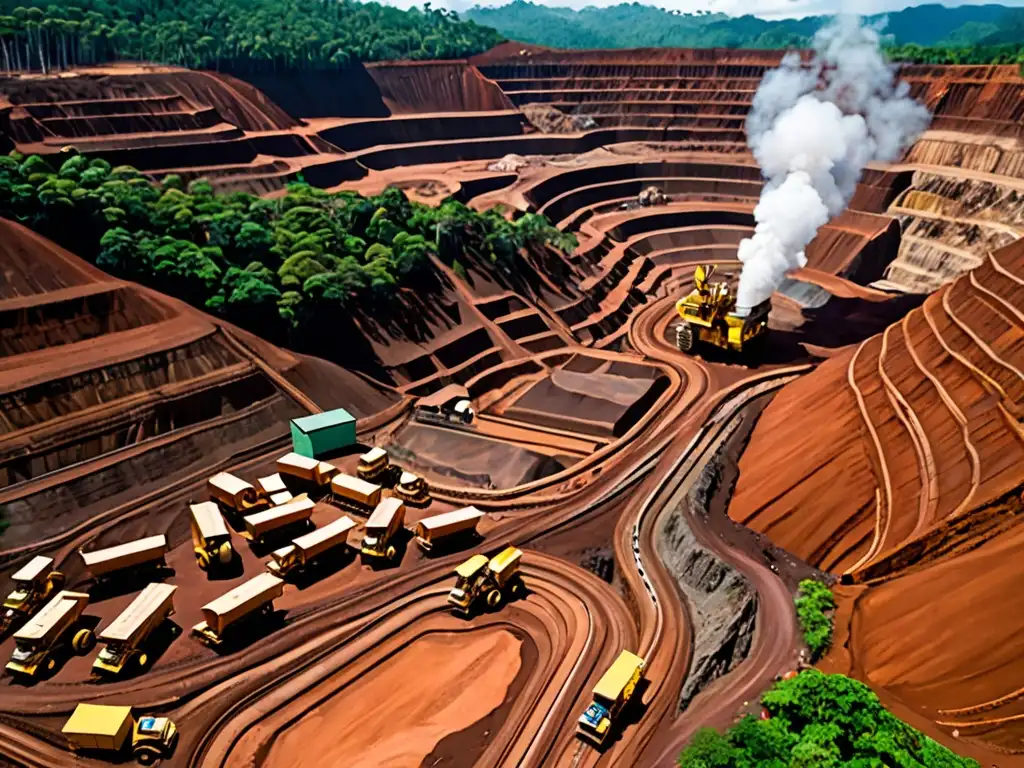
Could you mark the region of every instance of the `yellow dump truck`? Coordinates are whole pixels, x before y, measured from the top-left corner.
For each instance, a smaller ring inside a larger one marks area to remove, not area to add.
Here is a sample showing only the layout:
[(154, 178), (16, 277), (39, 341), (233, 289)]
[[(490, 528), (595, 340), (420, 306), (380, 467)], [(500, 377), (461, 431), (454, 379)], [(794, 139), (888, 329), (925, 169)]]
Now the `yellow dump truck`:
[(173, 599), (177, 586), (153, 582), (147, 586), (117, 618), (99, 634), (98, 640), (106, 645), (99, 653), (93, 665), (93, 673), (118, 675), (129, 663), (133, 662), (138, 670), (145, 669), (149, 662), (149, 656), (145, 649), (145, 643), (152, 634), (174, 611)]
[(268, 500), (271, 505), (276, 506), (287, 503), (293, 499), (294, 497), (287, 487), (280, 473), (277, 473), (258, 479), (258, 490), (261, 495)]
[(165, 560), (167, 544), (165, 535), (161, 534), (90, 552), (81, 551), (80, 554), (85, 565), (96, 580), (109, 579), (116, 573), (129, 568), (139, 569), (160, 567), (166, 564)]
[(171, 756), (178, 739), (177, 728), (172, 721), (164, 717), (143, 716), (136, 721), (129, 706), (114, 706), (82, 703), (78, 705), (63, 727), (62, 732), (74, 752), (95, 753), (108, 758), (122, 753), (129, 744), (133, 756), (140, 765), (153, 765), (157, 760)]
[(339, 474), (331, 479), (331, 487), (334, 499), (357, 513), (368, 515), (380, 501), (382, 493), (382, 486), (359, 479), (346, 474)]
[(393, 560), (397, 554), (397, 549), (392, 542), (395, 535), (404, 526), (405, 516), (405, 507), (402, 501), (393, 497), (384, 499), (378, 504), (366, 523), (361, 548), (361, 555), (374, 559), (384, 559)]
[(244, 520), (245, 529), (240, 534), (245, 538), (261, 544), (266, 538), (271, 533), (290, 526), (311, 525), (311, 516), (316, 504), (304, 494), (288, 503), (246, 516)]
[(36, 556), (12, 575), (15, 587), (3, 603), (3, 614), (0, 618), (0, 637), (4, 636), (18, 623), (28, 618), (47, 600), (64, 586), (66, 580), (63, 573), (53, 568), (54, 560), (48, 557)]
[(271, 553), (271, 559), (266, 566), (272, 573), (284, 577), (295, 571), (300, 570), (315, 563), (325, 553), (335, 548), (346, 544), (349, 533), (357, 525), (351, 518), (344, 516), (323, 527), (294, 539), (292, 543)]
[(476, 527), (479, 521), (483, 517), (483, 513), (474, 506), (470, 506), (420, 520), (416, 525), (416, 542), (424, 551), (429, 552), (442, 543), (448, 543), (457, 536), (469, 536), (476, 532)]
[(255, 487), (248, 482), (228, 472), (222, 472), (208, 479), (208, 488), (211, 498), (228, 508), (240, 514), (245, 514), (267, 504), (266, 500), (261, 498)]
[(359, 463), (357, 467), (357, 473), (360, 478), (366, 481), (371, 482), (376, 481), (384, 475), (388, 473), (390, 469), (389, 456), (385, 449), (378, 447), (374, 447), (359, 457)]
[(593, 702), (579, 718), (577, 732), (579, 736), (598, 746), (603, 745), (612, 731), (617, 717), (622, 709), (631, 698), (643, 674), (645, 662), (642, 658), (624, 649), (600, 679), (593, 690)]
[(454, 612), (465, 616), (469, 616), (478, 600), (483, 598), (488, 608), (495, 609), (501, 604), (502, 600), (517, 596), (522, 592), (523, 588), (519, 567), (522, 553), (518, 548), (509, 546), (491, 559), (482, 554), (474, 555), (455, 569), (457, 579), (448, 596), (448, 603)]
[(10, 672), (30, 677), (35, 675), (40, 667), (50, 672), (57, 665), (56, 655), (69, 641), (75, 653), (84, 654), (91, 650), (95, 642), (95, 636), (91, 629), (79, 627), (79, 620), (89, 600), (89, 594), (62, 590), (22, 627), (14, 634), (15, 648), (5, 668)]
[(205, 620), (194, 626), (192, 632), (198, 639), (216, 647), (222, 645), (227, 632), (245, 618), (258, 612), (268, 616), (273, 610), (273, 601), (283, 594), (285, 581), (270, 573), (262, 573), (207, 604), (202, 609)]
[(700, 342), (737, 352), (743, 351), (744, 347), (767, 333), (769, 312), (771, 307), (770, 300), (751, 308), (738, 308), (727, 284), (723, 282), (713, 284), (709, 282), (715, 270), (714, 265), (698, 265), (695, 270), (694, 277), (695, 289), (676, 303), (676, 310), (680, 318), (676, 331), (676, 342), (680, 351), (689, 352)]
[(279, 473), (321, 487), (326, 486), (339, 471), (336, 467), (328, 463), (304, 456), (294, 452), (285, 455), (277, 460), (276, 467)]
[(231, 562), (234, 554), (230, 540), (231, 535), (217, 504), (213, 501), (190, 505), (191, 531), (195, 554), (198, 566), (205, 571), (214, 563), (225, 565)]
[(394, 495), (413, 506), (420, 507), (427, 507), (431, 502), (431, 498), (427, 484), (423, 478), (411, 472), (403, 471), (397, 484), (394, 489)]

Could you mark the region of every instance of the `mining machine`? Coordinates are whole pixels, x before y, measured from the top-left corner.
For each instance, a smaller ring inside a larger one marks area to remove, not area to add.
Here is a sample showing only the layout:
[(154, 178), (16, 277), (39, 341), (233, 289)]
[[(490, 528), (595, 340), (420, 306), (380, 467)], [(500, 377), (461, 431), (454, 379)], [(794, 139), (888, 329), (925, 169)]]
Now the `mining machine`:
[(770, 299), (752, 308), (736, 307), (736, 299), (725, 282), (710, 283), (710, 279), (715, 271), (714, 265), (700, 265), (695, 268), (694, 279), (695, 289), (676, 303), (676, 310), (681, 319), (676, 330), (676, 343), (680, 351), (689, 352), (700, 342), (741, 353), (753, 341), (767, 334)]

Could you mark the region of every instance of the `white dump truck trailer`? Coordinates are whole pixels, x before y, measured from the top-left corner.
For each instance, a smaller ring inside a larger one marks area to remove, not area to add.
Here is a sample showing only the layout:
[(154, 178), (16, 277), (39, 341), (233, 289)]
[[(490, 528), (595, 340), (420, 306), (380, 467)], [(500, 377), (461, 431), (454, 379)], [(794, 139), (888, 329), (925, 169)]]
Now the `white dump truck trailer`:
[(268, 500), (273, 507), (290, 502), (294, 497), (287, 487), (280, 473), (279, 472), (258, 479), (258, 489), (261, 495)]
[(27, 619), (45, 602), (64, 586), (66, 580), (63, 573), (53, 568), (54, 559), (37, 555), (13, 574), (14, 589), (7, 597), (3, 604), (3, 614), (0, 618), (0, 637), (4, 636), (12, 629), (14, 625)]
[(283, 528), (303, 524), (309, 525), (311, 516), (316, 504), (313, 501), (304, 494), (298, 498), (288, 503), (249, 515), (244, 518), (245, 530), (240, 534), (245, 538), (258, 543), (263, 542), (268, 535)]
[(382, 486), (359, 479), (346, 474), (338, 474), (330, 481), (334, 499), (359, 514), (368, 515), (380, 501), (382, 493)]
[(177, 586), (153, 582), (147, 586), (117, 618), (99, 634), (98, 640), (106, 645), (99, 653), (93, 665), (93, 673), (117, 675), (132, 662), (139, 670), (147, 668), (150, 659), (145, 649), (146, 641), (152, 634), (174, 611), (173, 599)]
[(273, 552), (267, 566), (272, 573), (282, 577), (313, 564), (330, 551), (345, 545), (350, 531), (357, 525), (350, 517), (344, 516), (319, 529), (295, 538), (292, 543)]
[(243, 515), (267, 503), (265, 500), (261, 499), (255, 487), (248, 482), (228, 472), (220, 472), (208, 480), (208, 489), (212, 499), (232, 510)]
[(395, 535), (403, 528), (405, 519), (405, 507), (402, 501), (393, 497), (382, 499), (365, 524), (365, 531), (361, 547), (361, 554), (372, 559), (384, 559), (393, 560), (397, 554), (397, 549), (393, 542)]
[(191, 532), (197, 564), (204, 572), (213, 564), (225, 565), (231, 562), (233, 555), (230, 532), (218, 506), (214, 501), (190, 505), (190, 514)]
[(283, 594), (285, 582), (280, 578), (270, 573), (261, 573), (207, 604), (202, 609), (205, 620), (194, 626), (192, 632), (198, 639), (215, 647), (223, 644), (226, 634), (237, 627), (244, 619), (258, 612), (268, 616), (273, 610), (273, 601)]
[(448, 543), (457, 536), (469, 536), (476, 532), (476, 528), (479, 521), (483, 516), (483, 512), (472, 506), (470, 506), (420, 520), (416, 525), (416, 542), (424, 551), (429, 552), (440, 545)]
[(320, 487), (326, 486), (339, 471), (336, 467), (328, 463), (304, 456), (293, 452), (279, 458), (276, 463), (276, 468), (280, 474), (293, 477), (301, 481), (314, 484)]
[(85, 565), (96, 580), (110, 579), (114, 574), (130, 568), (134, 569), (153, 568), (164, 566), (166, 553), (168, 548), (165, 535), (161, 534), (102, 549), (80, 553)]
[(89, 594), (62, 590), (22, 627), (14, 634), (15, 648), (5, 668), (10, 672), (29, 677), (34, 676), (40, 668), (50, 671), (56, 667), (56, 654), (69, 642), (76, 653), (84, 654), (91, 650), (95, 642), (95, 636), (91, 629), (79, 627), (79, 620), (89, 601)]

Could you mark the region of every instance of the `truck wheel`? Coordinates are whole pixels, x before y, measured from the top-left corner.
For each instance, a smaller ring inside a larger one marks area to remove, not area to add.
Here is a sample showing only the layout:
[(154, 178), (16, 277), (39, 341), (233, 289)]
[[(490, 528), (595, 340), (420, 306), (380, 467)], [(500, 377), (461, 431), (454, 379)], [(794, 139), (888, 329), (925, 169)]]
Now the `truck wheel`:
[(208, 569), (210, 562), (210, 558), (207, 552), (201, 548), (195, 548), (195, 554), (197, 562), (200, 569), (204, 571)]
[(510, 592), (513, 597), (518, 597), (522, 593), (523, 589), (523, 584), (517, 579), (511, 584)]
[(46, 666), (46, 671), (51, 672), (56, 668), (56, 659), (52, 658), (47, 659)]
[(136, 658), (137, 665), (140, 670), (144, 670), (147, 666), (149, 661), (148, 654), (144, 652), (139, 654)]
[(488, 592), (486, 599), (487, 606), (492, 609), (495, 608), (500, 604), (502, 597), (500, 590), (496, 589), (493, 589)]
[(155, 764), (161, 755), (160, 751), (154, 747), (147, 746), (143, 746), (136, 749), (134, 756), (137, 763), (146, 766)]
[(229, 542), (225, 542), (218, 548), (218, 560), (223, 565), (227, 565), (231, 561), (233, 554), (232, 546)]
[(81, 629), (76, 632), (73, 639), (72, 644), (74, 650), (81, 655), (90, 651), (95, 643), (95, 636), (91, 629)]
[(689, 323), (683, 321), (676, 327), (676, 338), (677, 348), (682, 352), (688, 352), (692, 350), (694, 342), (694, 335), (693, 330)]
[(389, 545), (386, 551), (386, 555), (388, 559), (394, 559), (397, 553), (396, 549), (393, 545)]

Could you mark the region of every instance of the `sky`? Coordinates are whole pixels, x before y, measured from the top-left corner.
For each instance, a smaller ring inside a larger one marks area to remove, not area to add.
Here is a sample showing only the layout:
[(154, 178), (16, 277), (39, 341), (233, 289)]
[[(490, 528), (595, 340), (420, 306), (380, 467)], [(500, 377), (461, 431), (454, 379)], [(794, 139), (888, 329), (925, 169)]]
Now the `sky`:
[[(866, 15), (900, 10), (906, 7), (923, 3), (895, 0), (660, 0), (648, 4), (663, 8), (685, 12), (708, 11), (725, 13), (734, 16), (751, 14), (768, 19), (793, 18), (842, 12)], [(606, 6), (619, 4), (627, 0), (531, 0), (538, 4), (578, 8), (589, 6)], [(509, 0), (433, 0), (432, 5), (460, 11), (477, 4), (491, 6), (505, 5)], [(385, 3), (405, 8), (422, 5), (422, 0), (378, 0)], [(998, 0), (999, 4), (1007, 6), (1024, 7), (1024, 0)], [(947, 6), (956, 6), (968, 4), (983, 4), (986, 0), (975, 2), (943, 2)]]

